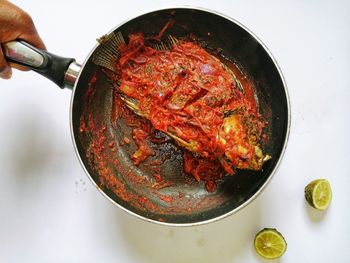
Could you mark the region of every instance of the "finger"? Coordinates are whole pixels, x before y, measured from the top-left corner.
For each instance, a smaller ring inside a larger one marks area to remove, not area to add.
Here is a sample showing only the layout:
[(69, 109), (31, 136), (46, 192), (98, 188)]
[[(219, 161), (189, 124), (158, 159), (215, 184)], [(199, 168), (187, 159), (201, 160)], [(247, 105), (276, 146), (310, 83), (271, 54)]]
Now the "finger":
[(4, 79), (8, 79), (11, 78), (12, 74), (12, 71), (4, 56), (1, 47), (0, 50), (0, 77)]
[(29, 68), (18, 64), (12, 62), (8, 62), (8, 63), (11, 68), (15, 68), (15, 69), (23, 71), (26, 71), (31, 70)]
[(26, 21), (27, 29), (28, 30), (24, 30), (18, 37), (18, 38), (23, 40), (40, 49), (42, 49), (46, 50), (45, 44), (43, 42), (39, 35), (32, 19), (28, 14), (24, 19)]
[[(10, 6), (12, 6), (13, 14), (14, 17), (17, 18), (13, 25), (15, 26), (14, 30), (16, 30), (12, 32), (12, 39), (7, 39), (7, 41), (13, 40), (16, 39), (21, 39), (28, 42), (29, 43), (38, 48), (42, 49), (46, 49), (44, 44), (37, 31), (32, 18), (28, 13), (19, 7), (9, 2), (6, 3)], [(2, 42), (7, 42), (3, 40)]]
[(40, 49), (46, 50), (45, 44), (44, 44), (42, 40), (34, 28), (35, 32), (29, 33), (21, 34), (18, 38), (23, 40)]

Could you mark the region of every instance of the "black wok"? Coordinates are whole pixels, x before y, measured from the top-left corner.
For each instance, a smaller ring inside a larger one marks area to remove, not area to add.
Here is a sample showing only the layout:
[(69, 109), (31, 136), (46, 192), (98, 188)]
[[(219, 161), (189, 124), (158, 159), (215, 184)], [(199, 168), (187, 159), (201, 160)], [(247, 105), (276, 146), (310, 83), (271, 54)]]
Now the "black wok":
[(183, 173), (181, 149), (171, 142), (157, 146), (157, 156), (167, 156), (164, 163), (158, 165), (157, 168), (162, 177), (168, 184), (160, 187), (154, 177), (154, 169), (147, 162), (136, 167), (130, 159), (130, 154), (136, 149), (133, 140), (129, 144), (123, 143), (124, 137), (130, 137), (131, 128), (120, 118), (116, 120), (112, 115), (113, 89), (109, 79), (99, 66), (91, 61), (98, 44), (81, 67), (73, 59), (62, 58), (46, 52), (34, 49), (22, 50), (29, 45), (20, 41), (4, 44), (4, 52), (9, 60), (26, 65), (41, 74), (49, 78), (62, 88), (66, 87), (74, 89), (71, 104), (71, 128), (73, 140), (78, 156), (85, 170), (98, 189), (113, 203), (132, 214), (149, 221), (171, 225), (194, 225), (213, 221), (234, 213), (245, 206), (259, 194), (271, 178), (279, 164), (285, 149), (289, 133), (290, 119), (289, 101), (285, 83), (279, 68), (269, 51), (256, 36), (238, 22), (214, 12), (200, 9), (184, 8), (171, 8), (148, 13), (130, 20), (117, 27), (113, 32), (121, 32), (125, 38), (132, 33), (141, 32), (147, 36), (157, 35), (164, 25), (172, 18), (175, 22), (164, 34), (181, 38), (192, 35), (206, 43), (208, 48), (219, 50), (222, 56), (236, 63), (253, 82), (261, 114), (268, 121), (267, 138), (262, 145), (265, 152), (272, 156), (271, 160), (264, 164), (262, 171), (239, 171), (233, 176), (227, 176), (219, 183), (215, 192), (210, 193), (206, 191), (204, 186)]

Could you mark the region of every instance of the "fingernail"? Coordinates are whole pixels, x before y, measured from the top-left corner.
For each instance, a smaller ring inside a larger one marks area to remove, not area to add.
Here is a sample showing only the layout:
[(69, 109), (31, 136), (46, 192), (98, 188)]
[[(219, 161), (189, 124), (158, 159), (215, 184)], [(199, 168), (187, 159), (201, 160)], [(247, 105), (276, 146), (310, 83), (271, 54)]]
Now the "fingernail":
[(7, 67), (2, 71), (0, 73), (0, 77), (4, 79), (10, 79), (12, 75), (12, 71), (11, 68)]

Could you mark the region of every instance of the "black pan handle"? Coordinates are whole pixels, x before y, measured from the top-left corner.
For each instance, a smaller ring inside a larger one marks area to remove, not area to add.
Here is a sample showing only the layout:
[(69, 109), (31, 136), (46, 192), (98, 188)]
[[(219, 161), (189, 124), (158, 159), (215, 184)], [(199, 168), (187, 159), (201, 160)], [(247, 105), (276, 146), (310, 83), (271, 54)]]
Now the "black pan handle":
[(82, 67), (74, 61), (76, 60), (72, 58), (67, 58), (58, 56), (48, 52), (34, 47), (26, 42), (22, 41), (12, 41), (6, 43), (2, 45), (5, 57), (6, 57), (7, 61), (22, 65), (31, 69), (35, 71), (49, 79), (55, 83), (61, 88), (68, 88), (72, 89), (74, 85), (79, 73)]

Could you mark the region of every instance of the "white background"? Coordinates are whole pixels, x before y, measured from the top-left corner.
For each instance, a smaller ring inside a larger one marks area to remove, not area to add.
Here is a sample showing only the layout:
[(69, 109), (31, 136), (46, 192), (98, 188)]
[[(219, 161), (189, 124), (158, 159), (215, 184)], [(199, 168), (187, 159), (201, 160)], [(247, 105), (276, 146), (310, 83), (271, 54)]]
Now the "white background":
[[(255, 234), (264, 227), (276, 227), (285, 237), (288, 244), (287, 252), (278, 262), (349, 262), (350, 258), (350, 138), (350, 79), (350, 1), (295, 0), (285, 1), (203, 1), (173, 1), (169, 4), (189, 4), (213, 9), (235, 18), (253, 31), (269, 48), (279, 63), (288, 85), (292, 109), (292, 124), (290, 138), (285, 156), (278, 171), (262, 194), (248, 206), (236, 214), (218, 222), (199, 227), (175, 228), (160, 226), (142, 221), (127, 214), (111, 204), (91, 184), (77, 160), (72, 144), (69, 125), (69, 108), (71, 91), (58, 89), (54, 84), (33, 72), (15, 72), (11, 81), (0, 80), (0, 263), (27, 262), (150, 262), (154, 263), (173, 262), (266, 262), (255, 254), (252, 244)], [(30, 12), (49, 51), (60, 55), (74, 57), (82, 63), (95, 44), (95, 39), (125, 20), (149, 10), (168, 6), (167, 1), (109, 1), (105, 0), (93, 1), (45, 1), (41, 0), (25, 1), (17, 0), (13, 2)], [(303, 193), (305, 184), (316, 178), (327, 178), (331, 183), (333, 190), (333, 201), (327, 212), (322, 213), (315, 211), (305, 203)]]

